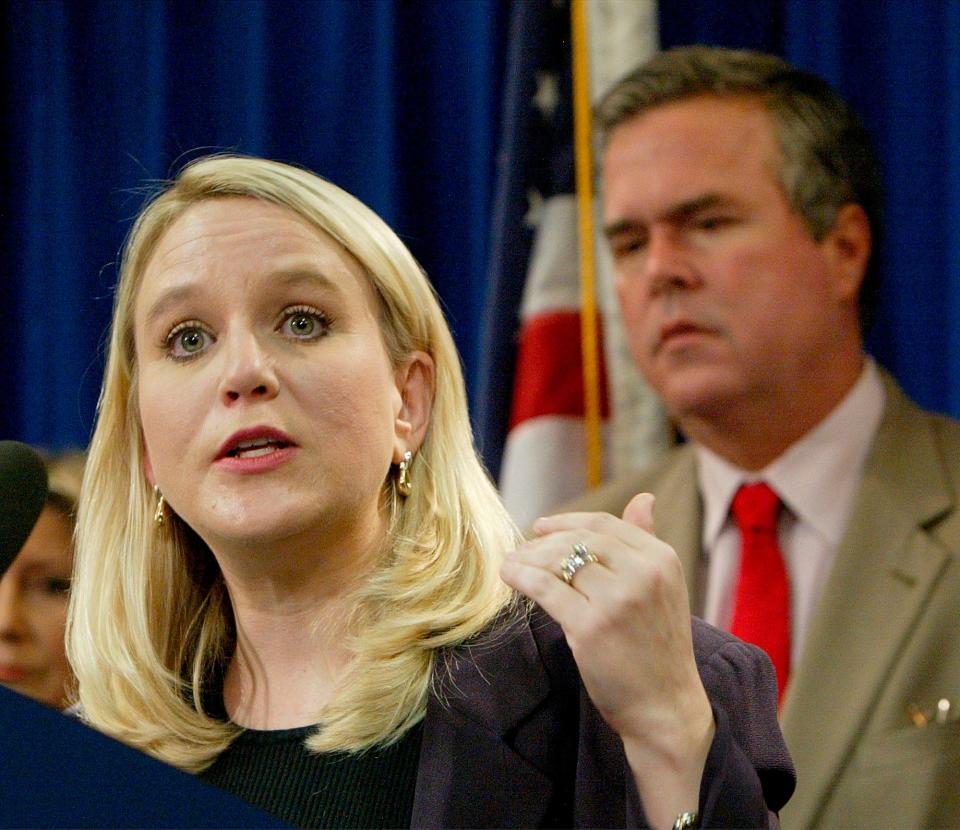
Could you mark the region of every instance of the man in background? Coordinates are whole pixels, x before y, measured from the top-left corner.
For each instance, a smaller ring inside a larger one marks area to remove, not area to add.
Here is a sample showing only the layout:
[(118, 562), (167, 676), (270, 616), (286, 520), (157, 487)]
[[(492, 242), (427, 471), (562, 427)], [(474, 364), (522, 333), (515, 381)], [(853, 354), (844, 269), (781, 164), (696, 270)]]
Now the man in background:
[(597, 108), (605, 145), (603, 165), (604, 223), (615, 261), (618, 296), (633, 358), (666, 405), (687, 441), (650, 469), (594, 491), (571, 507), (618, 513), (639, 490), (655, 493), (657, 534), (678, 550), (688, 578), (694, 613), (767, 649), (778, 671), (783, 729), (798, 771), (798, 789), (781, 816), (785, 827), (960, 827), (960, 447), (960, 423), (919, 410), (862, 349), (879, 288), (873, 256), (879, 232), (880, 177), (869, 139), (855, 115), (826, 83), (769, 55), (691, 46), (661, 54), (618, 83)]

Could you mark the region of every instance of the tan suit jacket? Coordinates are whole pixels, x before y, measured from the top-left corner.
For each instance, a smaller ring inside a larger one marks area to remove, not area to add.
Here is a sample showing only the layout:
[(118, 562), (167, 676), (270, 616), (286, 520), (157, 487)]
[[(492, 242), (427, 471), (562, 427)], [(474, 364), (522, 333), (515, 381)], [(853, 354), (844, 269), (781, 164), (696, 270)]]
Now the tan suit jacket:
[[(867, 461), (850, 522), (810, 626), (803, 652), (793, 670), (781, 714), (782, 727), (799, 775), (796, 793), (780, 813), (784, 828), (907, 828), (960, 827), (960, 428), (959, 422), (918, 409), (886, 375), (887, 402), (882, 422)], [(656, 534), (675, 547), (683, 563), (695, 613), (702, 608), (701, 502), (697, 485), (695, 455), (691, 446), (682, 446), (643, 473), (596, 489), (573, 505), (577, 509), (602, 509), (618, 515), (632, 495), (643, 490), (655, 493)], [(918, 727), (908, 714), (913, 707), (932, 713), (942, 698), (951, 701), (947, 722)]]

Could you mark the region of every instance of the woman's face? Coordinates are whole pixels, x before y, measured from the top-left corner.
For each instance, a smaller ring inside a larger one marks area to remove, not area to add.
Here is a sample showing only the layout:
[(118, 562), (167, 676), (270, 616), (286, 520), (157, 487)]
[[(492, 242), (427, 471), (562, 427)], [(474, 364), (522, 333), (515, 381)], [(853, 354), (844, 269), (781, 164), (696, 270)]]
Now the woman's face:
[(12, 689), (56, 708), (67, 706), (66, 690), (73, 678), (65, 653), (64, 634), (68, 593), (72, 567), (72, 525), (66, 515), (48, 505), (42, 511), (33, 531), (0, 581), (0, 682)]
[(409, 432), (402, 392), (381, 338), (377, 300), (359, 264), (335, 241), (285, 208), (245, 196), (210, 199), (189, 208), (164, 234), (146, 266), (134, 308), (139, 407), (146, 448), (146, 467), (172, 509), (201, 535), (215, 553), (229, 546), (261, 551), (265, 543), (286, 542), (285, 549), (334, 546), (349, 555), (351, 545), (376, 546), (385, 530), (378, 497), (392, 462), (401, 460)]

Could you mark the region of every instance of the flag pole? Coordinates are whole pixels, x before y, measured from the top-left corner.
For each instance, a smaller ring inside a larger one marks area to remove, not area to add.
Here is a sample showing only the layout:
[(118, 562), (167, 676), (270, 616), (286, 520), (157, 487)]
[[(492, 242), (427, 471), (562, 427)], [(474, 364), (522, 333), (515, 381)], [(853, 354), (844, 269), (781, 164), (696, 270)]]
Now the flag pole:
[(589, 487), (596, 487), (602, 481), (602, 455), (598, 320), (596, 296), (596, 271), (594, 251), (592, 133), (589, 80), (588, 40), (586, 0), (571, 0), (573, 60), (573, 94), (575, 173), (578, 216), (580, 273), (581, 277), (581, 348), (583, 363), (587, 468), (587, 482)]

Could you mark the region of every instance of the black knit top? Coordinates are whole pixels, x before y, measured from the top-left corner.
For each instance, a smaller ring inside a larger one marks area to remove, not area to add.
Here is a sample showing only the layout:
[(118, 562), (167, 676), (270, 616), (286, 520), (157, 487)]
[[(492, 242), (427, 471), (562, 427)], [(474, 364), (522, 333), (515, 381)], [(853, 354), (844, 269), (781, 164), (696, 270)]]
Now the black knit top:
[(336, 752), (317, 754), (308, 752), (303, 743), (315, 727), (266, 731), (244, 730), (200, 777), (204, 780), (226, 790), (295, 826), (306, 828), (405, 828), (410, 826), (422, 732), (422, 722), (407, 732), (398, 742), (386, 748), (354, 754)]

